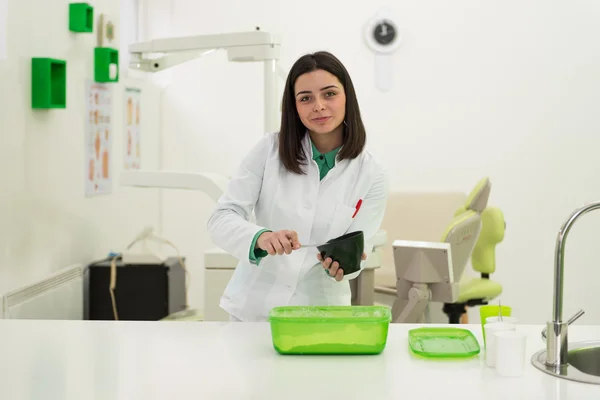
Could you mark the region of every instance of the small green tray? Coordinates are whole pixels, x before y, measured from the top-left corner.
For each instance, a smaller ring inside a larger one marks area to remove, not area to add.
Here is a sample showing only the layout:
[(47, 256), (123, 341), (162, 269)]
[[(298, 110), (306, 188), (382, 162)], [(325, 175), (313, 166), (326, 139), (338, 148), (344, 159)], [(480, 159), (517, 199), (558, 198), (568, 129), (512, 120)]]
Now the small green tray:
[(431, 358), (457, 358), (470, 357), (479, 354), (480, 350), (479, 344), (472, 332), (466, 329), (456, 328), (417, 328), (409, 331), (409, 346), (414, 353), (421, 356)]

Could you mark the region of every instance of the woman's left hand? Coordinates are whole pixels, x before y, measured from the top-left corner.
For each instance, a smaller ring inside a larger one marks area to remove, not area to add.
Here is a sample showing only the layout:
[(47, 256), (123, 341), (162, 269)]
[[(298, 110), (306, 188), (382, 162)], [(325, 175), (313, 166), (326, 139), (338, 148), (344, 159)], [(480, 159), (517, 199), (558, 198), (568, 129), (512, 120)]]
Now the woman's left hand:
[[(321, 253), (317, 254), (317, 258), (321, 263), (324, 269), (328, 271), (329, 276), (334, 277), (336, 281), (340, 282), (343, 278), (344, 273), (343, 270), (343, 266), (340, 266), (338, 262), (332, 262), (332, 259), (328, 257), (323, 261), (320, 254)], [(362, 257), (363, 262), (367, 258), (366, 253), (363, 252)]]

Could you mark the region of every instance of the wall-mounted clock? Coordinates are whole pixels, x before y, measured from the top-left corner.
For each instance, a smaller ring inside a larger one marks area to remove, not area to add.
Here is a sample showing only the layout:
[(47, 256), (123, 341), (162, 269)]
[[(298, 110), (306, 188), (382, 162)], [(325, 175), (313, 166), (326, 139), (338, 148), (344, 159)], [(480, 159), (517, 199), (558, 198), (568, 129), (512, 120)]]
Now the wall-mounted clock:
[(392, 53), (399, 47), (401, 40), (400, 34), (397, 26), (391, 13), (388, 9), (381, 9), (377, 14), (368, 21), (364, 31), (366, 43), (375, 52), (375, 82), (378, 89), (384, 92), (390, 91), (392, 87), (393, 65), (393, 60)]

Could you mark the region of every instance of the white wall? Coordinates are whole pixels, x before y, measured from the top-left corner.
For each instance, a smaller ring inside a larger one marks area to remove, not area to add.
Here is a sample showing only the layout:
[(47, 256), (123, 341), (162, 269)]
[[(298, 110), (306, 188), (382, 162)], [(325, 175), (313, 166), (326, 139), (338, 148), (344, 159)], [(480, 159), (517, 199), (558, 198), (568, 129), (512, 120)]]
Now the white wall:
[[(29, 0), (9, 2), (8, 35), (8, 59), (0, 62), (0, 225), (0, 291), (6, 291), (45, 277), (49, 273), (75, 263), (84, 264), (107, 255), (109, 251), (121, 251), (145, 224), (157, 225), (159, 220), (158, 191), (119, 187), (118, 178), (123, 167), (124, 85), (135, 85), (142, 89), (141, 120), (142, 144), (142, 165), (146, 168), (158, 168), (158, 155), (160, 90), (148, 82), (123, 79), (118, 84), (111, 84), (113, 100), (113, 194), (89, 198), (84, 196), (84, 139), (85, 103), (84, 80), (93, 79), (93, 49), (95, 45), (95, 34), (74, 34), (68, 31), (68, 1)], [(51, 57), (67, 60), (67, 109), (32, 110), (30, 106), (31, 57)], [(116, 0), (95, 0), (95, 13), (108, 12), (119, 22), (120, 2)]]
[[(368, 132), (368, 145), (390, 169), (393, 190), (469, 190), (481, 176), (491, 176), (493, 186), (490, 204), (503, 208), (507, 222), (506, 237), (497, 252), (498, 271), (492, 278), (504, 284), (503, 304), (511, 304), (522, 321), (541, 324), (551, 317), (553, 258), (557, 231), (568, 214), (583, 203), (600, 199), (600, 168), (596, 162), (600, 141), (597, 107), (600, 102), (600, 42), (596, 39), (600, 34), (600, 5), (590, 1), (552, 2), (531, 0), (482, 2), (472, 0), (419, 2), (415, 0), (393, 3), (404, 44), (394, 56), (394, 90), (386, 95), (375, 90), (373, 55), (364, 43), (362, 28), (379, 6), (391, 4), (383, 1), (357, 2), (351, 6), (341, 0), (321, 2), (316, 9), (301, 2), (223, 0), (219, 1), (173, 0), (160, 6), (169, 12), (159, 16), (162, 33), (175, 36), (261, 29), (282, 35), (282, 65), (287, 69), (302, 53), (322, 49), (333, 51), (346, 65), (354, 79)], [(216, 53), (173, 69), (165, 91), (163, 118), (165, 167), (230, 174), (246, 151), (262, 134), (262, 65), (226, 63), (225, 53)], [(600, 281), (599, 257), (595, 251), (600, 214), (590, 214), (572, 230), (566, 258), (565, 312), (570, 314), (582, 306), (588, 314), (577, 323), (600, 323), (600, 310), (594, 301)], [(193, 301), (200, 305), (202, 252), (210, 243), (204, 228), (212, 203), (200, 195), (171, 193), (165, 196), (165, 234), (180, 244), (194, 266)]]

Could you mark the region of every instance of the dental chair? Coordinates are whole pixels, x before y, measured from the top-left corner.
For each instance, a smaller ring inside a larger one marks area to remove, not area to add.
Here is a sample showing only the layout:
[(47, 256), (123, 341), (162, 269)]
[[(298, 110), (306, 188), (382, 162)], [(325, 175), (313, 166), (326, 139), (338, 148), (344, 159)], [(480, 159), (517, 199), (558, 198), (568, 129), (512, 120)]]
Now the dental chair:
[(470, 211), (474, 211), (480, 216), (481, 230), (471, 254), (471, 265), (474, 271), (479, 273), (481, 277), (462, 280), (459, 285), (459, 296), (456, 302), (445, 302), (443, 310), (448, 317), (451, 324), (458, 324), (465, 313), (467, 308), (486, 304), (501, 294), (503, 288), (499, 283), (489, 280), (490, 276), (495, 270), (495, 248), (504, 238), (505, 223), (502, 211), (496, 207), (488, 207), (488, 202), (491, 189), (491, 181), (486, 177), (479, 181), (469, 195), (465, 204), (456, 211), (455, 216), (463, 215)]
[(486, 207), (481, 214), (481, 229), (479, 237), (476, 243), (471, 256), (471, 263), (473, 270), (479, 273), (481, 277), (476, 277), (461, 281), (459, 285), (459, 295), (457, 301), (453, 303), (445, 303), (443, 310), (448, 316), (450, 324), (458, 324), (463, 314), (467, 312), (466, 308), (487, 304), (502, 293), (502, 288), (501, 284), (490, 279), (490, 275), (495, 272), (496, 267), (495, 252), (496, 246), (503, 241), (506, 225), (502, 211), (496, 207)]
[(430, 302), (439, 302), (447, 304), (455, 304), (459, 299), (459, 282), (477, 240), (481, 227), (481, 218), (474, 210), (467, 210), (454, 217), (440, 242), (431, 242), (404, 240), (397, 240), (393, 242), (393, 248), (394, 264), (396, 272), (396, 297), (392, 309), (392, 321), (400, 323), (421, 323)]
[[(466, 313), (466, 306), (485, 304), (500, 294), (502, 290), (499, 284), (489, 280), (489, 275), (495, 271), (495, 246), (503, 239), (504, 221), (501, 211), (496, 208), (487, 208), (491, 185), (488, 177), (480, 180), (467, 198), (466, 202), (457, 209), (440, 242), (396, 241), (392, 245), (396, 278), (396, 297), (392, 309), (392, 317), (394, 322), (422, 323), (423, 313), (431, 301), (444, 303), (443, 311), (449, 318), (449, 323), (459, 323), (461, 316)], [(467, 264), (473, 254), (472, 267), (481, 274), (481, 278), (460, 281)]]

